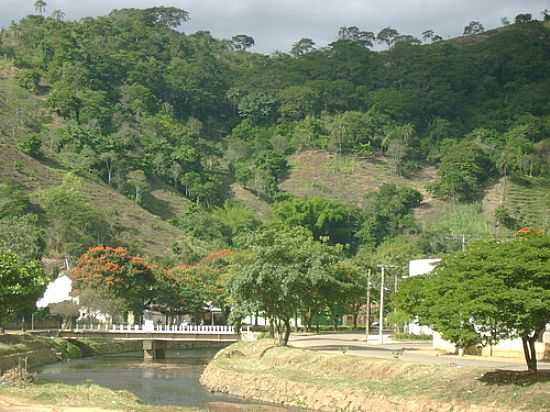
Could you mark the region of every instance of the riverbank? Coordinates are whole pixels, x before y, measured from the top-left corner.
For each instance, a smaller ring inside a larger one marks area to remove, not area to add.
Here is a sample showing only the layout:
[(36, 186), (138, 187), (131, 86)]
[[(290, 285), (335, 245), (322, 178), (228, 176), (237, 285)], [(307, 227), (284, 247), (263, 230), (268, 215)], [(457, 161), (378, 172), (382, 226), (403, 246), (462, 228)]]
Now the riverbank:
[(431, 411), (473, 411), (477, 412), (550, 411), (550, 374), (541, 372), (537, 375), (520, 372), (508, 372), (477, 368), (460, 368), (453, 365), (426, 365), (402, 361), (398, 359), (385, 360), (338, 354), (330, 354), (295, 348), (275, 347), (269, 339), (256, 342), (239, 342), (221, 351), (206, 369), (200, 381), (211, 390), (255, 400), (324, 411), (338, 411), (342, 410), (387, 412), (402, 411), (410, 412)]
[[(194, 410), (190, 408), (174, 407), (163, 407), (143, 405), (138, 397), (126, 391), (116, 391), (90, 384), (82, 385), (68, 385), (52, 383), (22, 383), (0, 384), (0, 412), (16, 412), (20, 411), (31, 412), (101, 412), (123, 412), (127, 411), (146, 412), (188, 412)], [(142, 351), (141, 342), (125, 342), (94, 338), (84, 338), (76, 340), (67, 340), (58, 338), (28, 335), (0, 335), (0, 370), (5, 371), (17, 366), (25, 359), (30, 369), (64, 360), (73, 360), (86, 357), (131, 352)]]
[(92, 356), (137, 351), (141, 350), (141, 342), (131, 342), (113, 341), (109, 339), (95, 338), (84, 338), (76, 340), (68, 340), (54, 337), (38, 336), (27, 334), (5, 334), (0, 336), (0, 376), (3, 371), (16, 367), (25, 359), (29, 368), (33, 368), (58, 361)]

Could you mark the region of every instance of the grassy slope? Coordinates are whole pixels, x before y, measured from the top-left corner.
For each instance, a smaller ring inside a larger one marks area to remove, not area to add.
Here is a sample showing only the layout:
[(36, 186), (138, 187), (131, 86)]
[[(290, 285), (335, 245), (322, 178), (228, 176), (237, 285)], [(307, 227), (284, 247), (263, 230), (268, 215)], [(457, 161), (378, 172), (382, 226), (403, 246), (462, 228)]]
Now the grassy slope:
[[(241, 342), (224, 349), (208, 367), (201, 380), (210, 387), (213, 383), (219, 389), (238, 391), (242, 389), (243, 393), (262, 395), (262, 389), (271, 386), (282, 389), (285, 393), (276, 394), (288, 403), (310, 407), (319, 402), (327, 404), (327, 410), (339, 410), (343, 405), (339, 404), (339, 399), (354, 403), (347, 406), (350, 411), (356, 406), (363, 410), (391, 411), (399, 410), (408, 411), (453, 410), (499, 411), (520, 410), (543, 411), (550, 405), (550, 375), (541, 372), (538, 376), (520, 372), (493, 371), (474, 368), (459, 368), (443, 365), (422, 365), (393, 360), (372, 359), (340, 354), (328, 354), (299, 349), (275, 347), (271, 348), (272, 342), (263, 340), (253, 343)], [(239, 378), (243, 386), (239, 389)], [(414, 404), (416, 408), (408, 408)], [(372, 402), (379, 406), (373, 407)]]
[[(170, 248), (174, 241), (185, 236), (183, 232), (164, 221), (175, 217), (188, 207), (189, 202), (185, 198), (168, 187), (157, 182), (152, 182), (153, 190), (146, 200), (146, 210), (97, 179), (83, 178), (83, 190), (90, 204), (109, 218), (116, 230), (118, 240), (137, 247), (150, 256), (163, 256), (170, 253)], [(36, 199), (37, 192), (60, 183), (65, 172), (52, 158), (39, 161), (23, 154), (13, 145), (13, 139), (8, 135), (2, 135), (0, 127), (0, 179), (6, 178), (14, 181), (26, 189), (32, 199)], [(32, 96), (14, 85), (15, 70), (9, 62), (0, 60), (0, 90), (9, 89), (16, 90), (18, 96), (17, 105), (25, 104), (37, 110), (43, 111), (43, 96)], [(54, 116), (50, 120), (49, 127), (56, 128), (62, 126), (62, 121)], [(9, 106), (6, 111), (13, 111)]]
[[(139, 247), (151, 256), (162, 256), (168, 254), (172, 244), (176, 239), (184, 237), (184, 233), (155, 215), (142, 208), (121, 194), (113, 190), (106, 185), (89, 179), (83, 179), (83, 192), (92, 206), (101, 211), (112, 221), (117, 230), (117, 238), (122, 241), (130, 243)], [(25, 155), (12, 146), (0, 144), (0, 178), (8, 178), (18, 183), (26, 189), (30, 195), (31, 199), (36, 199), (36, 195), (39, 191), (60, 183), (65, 171), (50, 165), (45, 164)], [(170, 202), (161, 198), (156, 203), (163, 204), (165, 209), (175, 209), (174, 200)], [(171, 194), (164, 189), (160, 191), (164, 195)]]
[(436, 174), (436, 169), (431, 167), (420, 170), (416, 175), (409, 178), (400, 177), (395, 175), (387, 161), (383, 158), (368, 160), (346, 156), (335, 156), (323, 151), (307, 151), (292, 156), (290, 162), (292, 167), (290, 175), (281, 185), (282, 189), (298, 196), (305, 197), (322, 197), (336, 200), (348, 204), (361, 207), (365, 193), (378, 190), (382, 184), (387, 183), (413, 187), (421, 192), (425, 198), (421, 207), (416, 212), (417, 219), (422, 222), (435, 218), (444, 203), (434, 198), (426, 190), (427, 185), (435, 180)]

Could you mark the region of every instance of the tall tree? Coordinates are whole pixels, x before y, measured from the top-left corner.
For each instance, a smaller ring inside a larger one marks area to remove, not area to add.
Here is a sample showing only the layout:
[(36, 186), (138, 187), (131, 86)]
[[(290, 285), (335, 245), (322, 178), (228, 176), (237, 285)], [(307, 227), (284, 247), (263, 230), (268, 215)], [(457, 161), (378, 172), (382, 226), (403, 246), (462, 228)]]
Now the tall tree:
[(530, 232), (518, 235), (516, 239), (504, 243), (495, 241), (478, 242), (469, 246), (465, 253), (461, 252), (446, 257), (438, 268), (424, 279), (412, 281), (412, 286), (401, 290), (400, 305), (413, 315), (418, 315), (423, 324), (431, 324), (435, 330), (461, 348), (476, 342), (493, 345), (501, 339), (518, 337), (522, 340), (526, 364), (530, 371), (537, 371), (535, 344), (550, 318), (550, 237)]
[[(231, 298), (235, 305), (236, 313), (252, 314), (257, 311), (267, 318), (274, 329), (279, 344), (287, 345), (291, 330), (291, 321), (304, 306), (305, 302), (319, 290), (323, 289), (335, 291), (337, 287), (333, 282), (329, 267), (338, 260), (339, 250), (314, 241), (309, 233), (302, 228), (286, 229), (279, 227), (271, 227), (252, 234), (244, 239), (244, 251), (236, 255), (231, 271), (230, 284)], [(328, 285), (332, 283), (332, 290)]]
[(98, 246), (90, 249), (80, 257), (77, 265), (72, 273), (82, 289), (104, 287), (117, 298), (122, 299), (126, 302), (128, 310), (132, 310), (137, 315), (141, 315), (144, 309), (153, 302), (155, 294), (155, 278), (153, 270), (141, 257), (130, 255), (127, 249)]
[(485, 31), (484, 27), (480, 22), (476, 21), (471, 21), (464, 29), (464, 35), (473, 35), (482, 33)]
[(379, 43), (383, 43), (390, 47), (393, 45), (396, 37), (399, 36), (399, 32), (396, 30), (390, 27), (385, 27), (387, 28), (384, 28), (377, 34), (376, 39)]
[(239, 51), (245, 51), (255, 45), (255, 41), (253, 37), (247, 35), (241, 34), (242, 35), (237, 35), (232, 37), (232, 43), (234, 48)]
[(291, 47), (290, 53), (295, 57), (299, 57), (304, 55), (310, 53), (315, 50), (315, 43), (312, 39), (308, 38), (303, 38), (293, 44), (292, 49)]
[(43, 0), (36, 0), (34, 4), (34, 8), (36, 13), (41, 16), (44, 16), (46, 11), (47, 3)]
[(2, 286), (0, 289), (0, 331), (3, 332), (2, 326), (2, 322), (12, 315), (18, 310), (31, 308), (46, 289), (48, 278), (44, 272), (40, 263), (36, 261), (24, 262), (16, 255), (12, 253), (0, 251), (0, 283)]
[(350, 26), (348, 27), (344, 26), (339, 29), (338, 36), (339, 41), (350, 41), (358, 44), (363, 47), (372, 47), (374, 41), (376, 37), (374, 33), (366, 31), (361, 31), (358, 27), (354, 26)]

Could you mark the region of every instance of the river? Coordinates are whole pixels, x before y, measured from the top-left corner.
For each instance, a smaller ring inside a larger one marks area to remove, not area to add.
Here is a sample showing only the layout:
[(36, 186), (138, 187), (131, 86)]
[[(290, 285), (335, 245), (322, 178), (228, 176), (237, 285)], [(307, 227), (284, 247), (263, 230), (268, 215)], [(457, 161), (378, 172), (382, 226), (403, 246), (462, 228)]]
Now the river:
[(207, 391), (199, 382), (200, 375), (209, 361), (216, 353), (218, 349), (187, 349), (181, 350), (168, 351), (166, 360), (149, 363), (143, 362), (143, 353), (137, 353), (105, 356), (71, 361), (49, 365), (40, 369), (38, 377), (40, 381), (56, 382), (67, 384), (79, 384), (92, 383), (115, 390), (126, 390), (138, 396), (145, 404), (156, 405), (172, 405), (205, 408), (212, 402), (221, 402), (243, 406), (247, 402), (221, 394), (214, 394)]

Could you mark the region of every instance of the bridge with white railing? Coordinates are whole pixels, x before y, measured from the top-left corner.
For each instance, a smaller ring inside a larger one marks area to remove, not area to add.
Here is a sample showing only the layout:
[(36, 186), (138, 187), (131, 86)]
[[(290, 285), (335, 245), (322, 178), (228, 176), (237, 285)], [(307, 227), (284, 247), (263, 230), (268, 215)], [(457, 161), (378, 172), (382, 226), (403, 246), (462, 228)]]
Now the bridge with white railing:
[(241, 336), (239, 331), (232, 326), (220, 325), (123, 325), (112, 324), (114, 325), (102, 325), (88, 326), (78, 325), (73, 329), (68, 329), (60, 330), (58, 334), (61, 337), (66, 339), (91, 338), (95, 337), (106, 338), (125, 341), (143, 341), (144, 356), (145, 360), (163, 359), (165, 355), (166, 342), (209, 342), (230, 343), (239, 341)]

